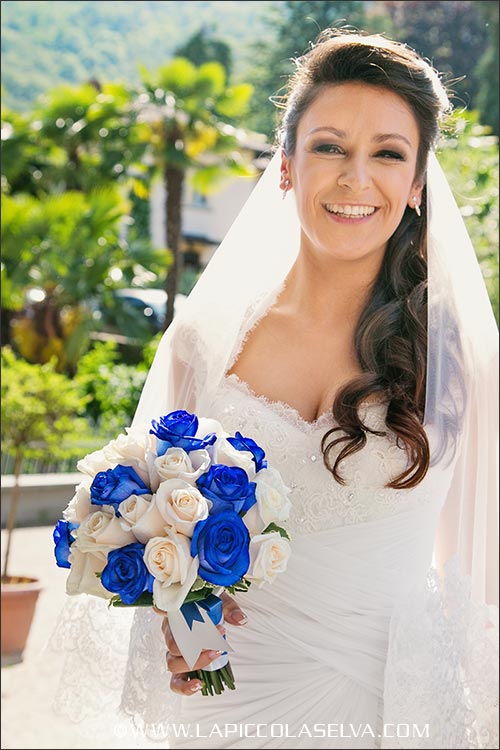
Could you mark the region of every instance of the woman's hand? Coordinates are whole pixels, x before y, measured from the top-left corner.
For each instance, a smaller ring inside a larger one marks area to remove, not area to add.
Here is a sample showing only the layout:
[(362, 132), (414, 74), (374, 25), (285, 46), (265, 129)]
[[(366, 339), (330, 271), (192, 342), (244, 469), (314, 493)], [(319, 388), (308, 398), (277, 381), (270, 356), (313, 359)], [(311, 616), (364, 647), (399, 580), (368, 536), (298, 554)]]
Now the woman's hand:
[[(191, 671), (181, 654), (173, 637), (168, 622), (168, 616), (161, 610), (154, 608), (155, 612), (163, 617), (162, 630), (167, 648), (166, 658), (167, 662), (167, 669), (172, 673), (170, 688), (175, 692), (182, 695), (193, 695), (203, 687), (201, 681), (195, 678), (189, 679), (188, 672), (206, 668), (211, 662), (220, 657), (221, 652), (204, 649)], [(236, 625), (243, 625), (247, 622), (247, 618), (232, 597), (224, 593), (222, 595), (224, 622)], [(221, 634), (225, 634), (225, 628), (221, 624), (217, 628)]]

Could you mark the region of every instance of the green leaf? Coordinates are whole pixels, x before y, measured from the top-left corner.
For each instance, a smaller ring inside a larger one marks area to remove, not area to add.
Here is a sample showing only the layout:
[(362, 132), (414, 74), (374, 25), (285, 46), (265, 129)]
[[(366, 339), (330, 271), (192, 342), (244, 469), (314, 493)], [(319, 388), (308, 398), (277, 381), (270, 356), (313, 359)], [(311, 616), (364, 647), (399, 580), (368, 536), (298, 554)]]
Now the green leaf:
[(210, 586), (205, 586), (204, 588), (194, 591), (190, 591), (186, 597), (183, 603), (188, 603), (203, 600), (213, 592), (214, 587)]
[(145, 590), (132, 604), (126, 604), (122, 601), (118, 595), (110, 600), (113, 606), (122, 607), (126, 607), (133, 606), (131, 607), (144, 606), (153, 606), (153, 597), (151, 593)]
[(248, 591), (248, 590), (251, 585), (251, 581), (249, 581), (243, 577), (234, 584), (230, 586), (226, 587), (226, 589), (230, 594), (234, 594), (237, 592), (244, 592)]
[(279, 533), (281, 537), (285, 538), (290, 541), (290, 537), (287, 532), (284, 528), (280, 527), (273, 522), (268, 525), (262, 532), (264, 534), (268, 533), (277, 532)]
[(248, 110), (249, 102), (253, 93), (253, 86), (247, 83), (244, 83), (227, 88), (224, 95), (218, 99), (216, 106), (217, 112), (224, 117), (231, 118), (241, 116)]

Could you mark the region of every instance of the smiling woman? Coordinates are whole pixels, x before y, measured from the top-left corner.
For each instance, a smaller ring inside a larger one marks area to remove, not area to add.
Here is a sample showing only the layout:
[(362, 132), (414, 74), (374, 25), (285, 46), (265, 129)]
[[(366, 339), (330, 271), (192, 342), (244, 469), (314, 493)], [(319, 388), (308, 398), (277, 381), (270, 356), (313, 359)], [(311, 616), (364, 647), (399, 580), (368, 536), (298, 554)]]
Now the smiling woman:
[[(304, 234), (304, 252), (319, 252), (321, 264), (337, 260), (358, 261), (374, 254), (373, 264), (368, 272), (377, 273), (388, 241), (399, 224), (406, 205), (412, 207), (421, 203), (422, 177), (416, 173), (419, 139), (418, 123), (409, 105), (397, 95), (383, 88), (359, 83), (343, 83), (320, 91), (301, 119), (298, 127), (294, 152), (284, 151), (282, 161), (282, 179), (288, 182), (287, 189), (294, 187), (298, 211)], [(358, 231), (354, 234), (349, 230), (355, 225)], [(335, 127), (320, 123), (336, 123)], [(345, 232), (339, 231), (343, 224)]]
[[(227, 431), (253, 435), (290, 488), (292, 551), (287, 570), (271, 589), (251, 587), (242, 600), (225, 595), (224, 611), (237, 689), (208, 700), (200, 694), (200, 681), (189, 672), (165, 618), (142, 611), (135, 614), (120, 706), (153, 735), (168, 737), (171, 747), (437, 748), (498, 746), (494, 631), (498, 551), (495, 480), (497, 336), (488, 296), (461, 217), (435, 156), (441, 122), (450, 105), (439, 75), (411, 49), (381, 37), (335, 31), (323, 35), (298, 64), (285, 104), (277, 152), (243, 210), (159, 345), (133, 424), (139, 427), (163, 410), (186, 409), (220, 420)], [(197, 481), (203, 495), (211, 492), (211, 476)], [(205, 651), (194, 669), (207, 665), (211, 655)]]

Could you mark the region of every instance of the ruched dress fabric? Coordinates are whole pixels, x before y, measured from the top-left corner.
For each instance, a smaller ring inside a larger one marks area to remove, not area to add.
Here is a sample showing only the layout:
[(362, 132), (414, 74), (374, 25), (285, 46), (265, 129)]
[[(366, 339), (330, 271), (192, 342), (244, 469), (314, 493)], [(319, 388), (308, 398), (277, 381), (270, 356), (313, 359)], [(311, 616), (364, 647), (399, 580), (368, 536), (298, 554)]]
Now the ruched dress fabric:
[[(289, 488), (292, 507), (287, 525), (293, 550), (286, 571), (269, 584), (236, 596), (249, 621), (243, 627), (227, 626), (236, 690), (212, 697), (175, 695), (170, 689), (160, 617), (147, 608), (110, 611), (105, 601), (90, 597), (71, 597), (51, 640), (52, 652), (62, 652), (65, 661), (55, 707), (92, 734), (142, 737), (160, 747), (183, 748), (439, 748), (498, 748), (498, 609), (475, 602), (470, 595), (470, 580), (460, 572), (457, 558), (451, 558), (442, 575), (433, 566), (433, 551), (440, 511), (448, 493), (454, 469), (453, 462), (434, 465), (422, 482), (412, 489), (394, 490), (385, 485), (406, 466), (406, 456), (385, 424), (386, 404), (374, 401), (361, 404), (358, 411), (367, 428), (365, 447), (341, 463), (345, 485), (338, 484), (323, 464), (321, 438), (335, 423), (331, 412), (311, 423), (305, 421), (292, 406), (257, 395), (234, 374), (224, 375), (214, 389), (207, 390), (204, 350), (196, 328), (180, 328), (174, 350), (181, 360), (192, 352), (193, 384), (189, 396), (174, 397), (175, 405), (218, 420), (227, 433), (248, 435), (264, 448), (269, 465), (278, 470)], [(269, 299), (256, 305), (239, 331), (227, 369), (229, 373), (249, 333), (268, 308)], [(427, 429), (432, 454), (437, 439)], [(150, 409), (157, 415), (158, 404), (151, 402)]]
[[(279, 470), (291, 490), (292, 510), (287, 527), (292, 539), (292, 553), (286, 573), (278, 575), (273, 584), (251, 589), (237, 598), (249, 619), (245, 626), (229, 627), (230, 659), (238, 689), (210, 699), (199, 694), (179, 700), (170, 717), (176, 733), (185, 733), (187, 737), (168, 736), (171, 747), (263, 747), (373, 748), (382, 746), (384, 672), (391, 618), (396, 602), (424, 578), (431, 562), (433, 537), (439, 510), (439, 498), (446, 495), (449, 473), (442, 474), (442, 486), (429, 488), (425, 481), (412, 490), (392, 490), (384, 486), (400, 469), (406, 459), (390, 434), (383, 437), (367, 432), (367, 445), (343, 464), (346, 486), (338, 484), (323, 464), (320, 446), (322, 436), (333, 423), (333, 416), (325, 413), (314, 423), (305, 422), (292, 407), (257, 396), (234, 374), (225, 377), (207, 413), (221, 422), (227, 432), (241, 431), (264, 447), (269, 464)], [(359, 408), (367, 426), (377, 431), (384, 430), (385, 404), (368, 402)]]

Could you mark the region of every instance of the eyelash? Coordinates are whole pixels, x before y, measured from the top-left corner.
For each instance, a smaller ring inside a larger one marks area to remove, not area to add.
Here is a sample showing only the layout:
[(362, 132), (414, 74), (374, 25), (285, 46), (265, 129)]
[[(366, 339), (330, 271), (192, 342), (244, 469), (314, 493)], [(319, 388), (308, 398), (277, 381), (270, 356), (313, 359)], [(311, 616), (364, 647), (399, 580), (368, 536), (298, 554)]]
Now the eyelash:
[[(321, 153), (327, 153), (332, 154), (339, 153), (343, 153), (342, 149), (338, 146), (334, 144), (321, 144), (312, 148), (314, 152)], [(389, 150), (384, 150), (380, 152), (379, 151), (378, 155), (388, 156), (392, 159), (401, 161), (405, 161), (405, 157), (400, 153), (395, 151)]]

